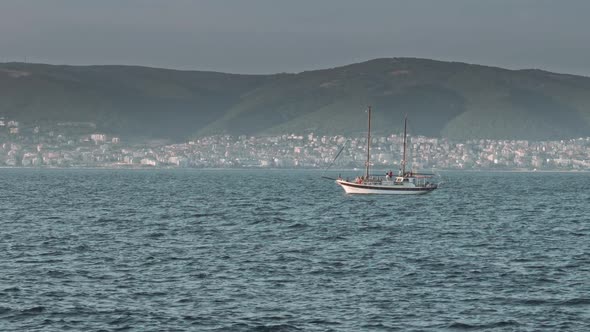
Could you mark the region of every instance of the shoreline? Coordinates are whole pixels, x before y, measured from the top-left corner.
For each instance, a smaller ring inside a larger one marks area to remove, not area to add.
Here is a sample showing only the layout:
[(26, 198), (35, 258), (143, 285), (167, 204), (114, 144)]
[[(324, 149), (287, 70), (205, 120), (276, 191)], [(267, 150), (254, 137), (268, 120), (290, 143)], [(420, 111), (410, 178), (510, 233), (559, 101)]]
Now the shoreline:
[[(14, 166), (0, 166), (0, 170), (114, 170), (135, 170), (139, 171), (150, 170), (157, 171), (155, 170), (200, 171), (272, 171), (312, 171), (332, 173), (341, 172), (360, 172), (363, 170), (357, 169), (332, 169), (327, 171), (321, 168), (281, 168), (259, 167), (228, 168), (220, 167), (193, 168), (189, 167), (173, 167), (133, 166), (124, 167), (118, 166), (76, 166), (66, 167), (52, 166), (36, 167)], [(573, 170), (553, 169), (536, 170), (524, 169), (436, 169), (432, 170), (424, 170), (429, 172), (462, 173), (466, 172), (471, 173), (590, 173), (590, 169)], [(383, 171), (387, 170), (384, 167)]]

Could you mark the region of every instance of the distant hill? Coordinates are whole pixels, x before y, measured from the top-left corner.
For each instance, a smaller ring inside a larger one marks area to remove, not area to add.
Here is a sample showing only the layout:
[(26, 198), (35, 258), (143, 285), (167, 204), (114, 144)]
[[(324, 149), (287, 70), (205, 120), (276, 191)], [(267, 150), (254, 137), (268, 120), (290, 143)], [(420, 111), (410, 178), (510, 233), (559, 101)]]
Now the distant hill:
[(257, 135), (265, 134), (314, 132), (320, 134), (361, 134), (366, 128), (364, 109), (371, 104), (374, 110), (375, 134), (399, 133), (404, 113), (409, 115), (411, 133), (436, 137), (443, 136), (456, 139), (477, 138), (545, 140), (590, 136), (590, 78), (535, 70), (512, 70), (461, 63), (409, 58), (387, 58), (323, 70), (308, 71), (296, 74), (242, 75), (208, 72), (171, 70), (132, 66), (59, 66), (39, 64), (9, 63), (0, 64), (0, 115), (25, 122), (84, 121), (97, 123), (97, 130), (132, 138), (150, 138), (182, 140), (195, 136), (221, 133)]

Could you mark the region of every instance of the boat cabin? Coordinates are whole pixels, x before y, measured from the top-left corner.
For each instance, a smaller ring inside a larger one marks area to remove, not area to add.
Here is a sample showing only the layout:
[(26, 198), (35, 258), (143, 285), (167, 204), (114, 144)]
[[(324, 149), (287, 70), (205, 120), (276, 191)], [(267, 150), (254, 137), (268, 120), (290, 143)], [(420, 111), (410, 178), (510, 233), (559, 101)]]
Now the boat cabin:
[(404, 182), (409, 183), (414, 183), (413, 178), (409, 178), (401, 176), (397, 176), (399, 177), (396, 177), (394, 183), (397, 184), (403, 184)]

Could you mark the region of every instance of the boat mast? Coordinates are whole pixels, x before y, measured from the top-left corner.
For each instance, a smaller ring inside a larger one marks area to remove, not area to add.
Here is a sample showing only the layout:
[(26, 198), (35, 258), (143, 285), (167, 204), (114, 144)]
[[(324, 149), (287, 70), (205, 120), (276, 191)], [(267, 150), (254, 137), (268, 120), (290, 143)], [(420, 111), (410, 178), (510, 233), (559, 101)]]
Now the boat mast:
[(370, 156), (370, 143), (371, 137), (370, 139), (371, 125), (371, 106), (369, 106), (368, 111), (368, 126), (367, 145), (367, 149), (366, 168), (365, 179), (369, 179)]
[(407, 135), (407, 114), (405, 115), (404, 124), (404, 131), (403, 146), (403, 150), (402, 169), (402, 176), (405, 176), (406, 156)]

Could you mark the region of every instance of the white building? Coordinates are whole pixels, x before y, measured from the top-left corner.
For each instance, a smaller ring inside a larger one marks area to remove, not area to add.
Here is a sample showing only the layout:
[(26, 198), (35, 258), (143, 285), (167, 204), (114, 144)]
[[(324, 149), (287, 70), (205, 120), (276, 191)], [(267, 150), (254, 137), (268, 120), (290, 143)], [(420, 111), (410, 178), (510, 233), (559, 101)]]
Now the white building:
[(105, 142), (106, 140), (106, 136), (105, 134), (101, 134), (95, 133), (90, 136), (90, 139), (96, 143), (101, 142)]

